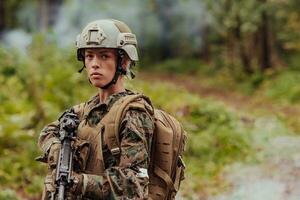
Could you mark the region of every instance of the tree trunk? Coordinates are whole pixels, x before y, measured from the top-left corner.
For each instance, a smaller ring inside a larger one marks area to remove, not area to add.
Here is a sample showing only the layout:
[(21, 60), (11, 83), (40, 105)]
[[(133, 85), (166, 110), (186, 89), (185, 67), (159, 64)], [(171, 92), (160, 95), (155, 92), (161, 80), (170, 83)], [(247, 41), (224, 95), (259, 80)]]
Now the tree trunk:
[(242, 64), (243, 66), (243, 71), (249, 74), (253, 73), (253, 70), (251, 66), (251, 59), (250, 59), (248, 54), (247, 54), (243, 39), (241, 31), (241, 25), (239, 17), (237, 17), (238, 24), (236, 28), (234, 30), (234, 34), (236, 38), (238, 45), (239, 56)]
[[(269, 35), (270, 37), (269, 30), (269, 22), (268, 16), (266, 11), (264, 10), (261, 15), (262, 23), (260, 28), (261, 42), (261, 50), (260, 63), (260, 67), (261, 71), (265, 71), (267, 68), (271, 68), (272, 67), (271, 58), (271, 51), (270, 40)], [(265, 2), (265, 0), (262, 1)]]
[(173, 54), (172, 49), (172, 40), (171, 36), (172, 30), (172, 17), (170, 11), (173, 6), (176, 2), (173, 0), (156, 0), (154, 1), (156, 8), (159, 22), (160, 22), (161, 33), (160, 34), (161, 54), (161, 59), (171, 58)]
[(210, 60), (211, 54), (211, 50), (209, 41), (208, 37), (210, 33), (210, 30), (208, 26), (204, 27), (202, 35), (203, 45), (203, 46), (200, 50), (199, 54), (200, 56), (205, 62), (209, 62)]
[(63, 3), (63, 0), (47, 0), (48, 8), (48, 12), (49, 16), (48, 18), (48, 22), (47, 22), (50, 27), (54, 26), (56, 21), (58, 17), (59, 11), (59, 9)]
[(47, 0), (40, 0), (39, 3), (39, 10), (38, 25), (39, 31), (43, 32), (47, 32), (46, 31), (48, 27), (48, 7)]
[(5, 21), (5, 9), (4, 11), (5, 5), (6, 0), (5, 2), (5, 0), (1, 0), (0, 3), (0, 41), (2, 37), (2, 35), (6, 27), (5, 24), (6, 26)]

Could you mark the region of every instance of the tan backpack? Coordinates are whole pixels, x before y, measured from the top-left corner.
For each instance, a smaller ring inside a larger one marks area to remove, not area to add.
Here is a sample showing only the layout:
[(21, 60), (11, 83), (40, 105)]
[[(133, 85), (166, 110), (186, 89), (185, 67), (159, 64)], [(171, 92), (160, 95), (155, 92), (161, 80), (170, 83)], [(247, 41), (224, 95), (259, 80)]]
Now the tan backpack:
[(180, 183), (184, 178), (185, 165), (182, 159), (186, 138), (186, 133), (179, 122), (173, 117), (161, 110), (155, 109), (151, 111), (145, 107), (144, 101), (140, 101), (139, 99), (144, 99), (151, 105), (149, 98), (141, 94), (137, 94), (133, 95), (128, 95), (122, 98), (115, 103), (110, 110), (101, 121), (105, 126), (104, 136), (113, 155), (117, 156), (120, 152), (119, 131), (121, 121), (128, 109), (136, 109), (147, 112), (153, 116), (155, 120), (155, 127), (151, 149), (151, 154), (149, 170), (148, 169), (150, 182), (149, 187), (149, 199), (158, 200), (165, 200), (174, 199), (179, 189)]

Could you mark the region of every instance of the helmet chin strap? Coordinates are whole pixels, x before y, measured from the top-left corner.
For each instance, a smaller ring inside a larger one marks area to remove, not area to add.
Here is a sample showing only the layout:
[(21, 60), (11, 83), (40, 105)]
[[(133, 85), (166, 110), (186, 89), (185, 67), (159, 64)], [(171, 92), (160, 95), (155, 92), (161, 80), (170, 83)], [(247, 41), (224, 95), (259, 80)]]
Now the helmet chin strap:
[(78, 70), (78, 73), (81, 73), (85, 67), (85, 64), (84, 64), (81, 69)]
[(122, 50), (118, 50), (117, 53), (117, 61), (116, 70), (113, 78), (109, 83), (102, 87), (100, 88), (102, 89), (106, 89), (110, 87), (112, 85), (114, 85), (117, 81), (120, 75), (122, 75), (126, 74), (126, 69), (125, 71), (122, 67), (122, 59), (124, 56), (124, 52)]

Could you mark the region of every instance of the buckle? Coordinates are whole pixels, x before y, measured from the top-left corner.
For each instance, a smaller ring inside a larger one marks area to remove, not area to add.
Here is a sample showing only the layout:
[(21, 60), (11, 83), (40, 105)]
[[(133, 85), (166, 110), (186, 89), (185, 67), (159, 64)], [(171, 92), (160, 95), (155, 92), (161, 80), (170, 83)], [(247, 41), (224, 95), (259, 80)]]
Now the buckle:
[(118, 147), (111, 149), (111, 152), (113, 156), (119, 155), (120, 153), (120, 148)]
[(182, 156), (179, 156), (178, 165), (183, 167), (185, 170), (186, 166), (182, 158)]

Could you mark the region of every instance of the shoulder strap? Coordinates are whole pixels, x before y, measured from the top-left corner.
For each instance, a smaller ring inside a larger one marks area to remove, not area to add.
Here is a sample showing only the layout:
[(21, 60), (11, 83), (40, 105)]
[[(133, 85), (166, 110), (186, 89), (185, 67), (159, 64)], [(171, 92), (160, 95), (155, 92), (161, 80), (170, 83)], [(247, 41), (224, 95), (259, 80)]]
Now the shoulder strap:
[(108, 148), (109, 148), (111, 152), (114, 156), (119, 154), (120, 152), (119, 130), (121, 121), (124, 116), (125, 115), (127, 110), (132, 109), (137, 109), (145, 111), (147, 111), (144, 105), (144, 104), (135, 101), (139, 98), (142, 98), (148, 100), (146, 101), (150, 103), (150, 101), (147, 97), (142, 94), (136, 94), (132, 95), (128, 95), (119, 99), (118, 101), (113, 104), (109, 111), (103, 118), (101, 121), (105, 128), (104, 131), (104, 140), (107, 141)]
[(85, 103), (80, 103), (80, 104), (73, 106), (74, 112), (79, 116), (77, 117), (81, 120), (83, 117), (84, 111)]

